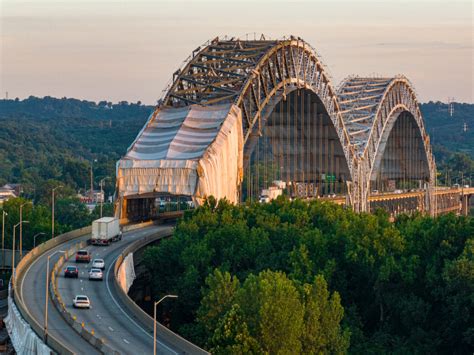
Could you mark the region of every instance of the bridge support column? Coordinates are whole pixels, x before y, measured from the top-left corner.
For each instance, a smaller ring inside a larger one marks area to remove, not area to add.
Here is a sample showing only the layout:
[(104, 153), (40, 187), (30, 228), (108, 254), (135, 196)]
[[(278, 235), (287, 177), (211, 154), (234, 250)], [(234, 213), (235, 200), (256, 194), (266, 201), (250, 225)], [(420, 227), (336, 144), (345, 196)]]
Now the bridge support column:
[(461, 195), (461, 200), (462, 204), (461, 213), (463, 216), (467, 216), (469, 215), (469, 211), (470, 207), (469, 200), (470, 195), (463, 195), (465, 194)]
[(127, 213), (127, 199), (123, 198), (122, 197), (121, 210), (120, 215), (120, 219), (124, 219), (128, 218)]

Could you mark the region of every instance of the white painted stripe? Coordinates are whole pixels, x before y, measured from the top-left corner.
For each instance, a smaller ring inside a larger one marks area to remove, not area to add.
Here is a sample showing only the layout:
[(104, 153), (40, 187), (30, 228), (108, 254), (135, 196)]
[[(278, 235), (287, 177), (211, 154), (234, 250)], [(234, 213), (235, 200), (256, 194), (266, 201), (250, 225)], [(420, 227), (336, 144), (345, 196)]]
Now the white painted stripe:
[[(107, 290), (111, 298), (115, 304), (126, 317), (139, 329), (145, 334), (149, 337), (153, 339), (153, 336), (151, 335), (144, 329), (133, 320), (120, 306), (114, 297), (110, 289), (109, 282), (108, 283), (109, 277), (109, 276), (112, 266), (115, 265), (116, 260), (117, 262), (118, 257), (114, 259), (114, 260), (109, 267), (107, 271), (106, 284)], [(175, 351), (170, 348), (163, 343), (158, 340), (157, 341), (157, 342), (174, 354), (178, 355), (178, 352)]]

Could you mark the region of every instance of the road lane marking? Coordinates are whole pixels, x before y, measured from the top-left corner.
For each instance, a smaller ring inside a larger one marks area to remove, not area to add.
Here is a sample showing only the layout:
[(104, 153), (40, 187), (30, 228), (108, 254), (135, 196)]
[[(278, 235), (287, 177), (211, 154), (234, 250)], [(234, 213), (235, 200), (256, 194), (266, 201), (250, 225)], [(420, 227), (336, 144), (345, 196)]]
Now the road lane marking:
[[(115, 298), (112, 294), (109, 284), (108, 279), (109, 281), (109, 276), (112, 266), (114, 266), (118, 258), (118, 255), (109, 266), (107, 272), (106, 280), (106, 284), (107, 290), (111, 298), (115, 304), (126, 317), (133, 323), (134, 323), (136, 327), (149, 337), (153, 339), (153, 336), (151, 335), (144, 329), (133, 320), (122, 308), (118, 303)], [(157, 343), (161, 345), (165, 348), (169, 350), (171, 352), (177, 355), (179, 353), (173, 350), (163, 343), (157, 339)]]
[(115, 330), (113, 328), (109, 326), (108, 329), (113, 332)]
[(130, 343), (127, 339), (123, 338), (123, 340), (126, 344), (130, 344)]

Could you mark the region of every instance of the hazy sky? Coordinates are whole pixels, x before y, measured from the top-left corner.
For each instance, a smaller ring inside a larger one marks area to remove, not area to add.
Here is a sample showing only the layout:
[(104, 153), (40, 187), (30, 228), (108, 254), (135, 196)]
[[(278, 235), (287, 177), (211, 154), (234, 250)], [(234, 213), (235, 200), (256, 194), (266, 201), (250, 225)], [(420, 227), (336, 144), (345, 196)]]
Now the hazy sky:
[(228, 35), (244, 38), (249, 35), (264, 33), (267, 37), (278, 38), (291, 34), (302, 37), (320, 53), (331, 74), (335, 86), (346, 76), (351, 74), (388, 76), (403, 73), (413, 82), (421, 102), (432, 100), (446, 101), (449, 96), (460, 102), (473, 102), (473, 14), (472, 1), (458, 0), (423, 0), (309, 1), (254, 0), (184, 1), (132, 1), (82, 0), (44, 1), (0, 0), (1, 39), (1, 73), (0, 98), (8, 91), (10, 97), (44, 96), (73, 97), (82, 99), (155, 103), (173, 73), (196, 47), (212, 37)]

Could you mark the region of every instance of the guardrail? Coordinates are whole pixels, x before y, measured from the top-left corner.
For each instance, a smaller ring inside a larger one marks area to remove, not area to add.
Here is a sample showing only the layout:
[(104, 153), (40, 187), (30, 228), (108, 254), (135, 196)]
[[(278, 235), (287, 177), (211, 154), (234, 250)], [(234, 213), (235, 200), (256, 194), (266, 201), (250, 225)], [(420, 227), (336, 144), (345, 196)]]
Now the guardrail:
[(85, 322), (81, 323), (77, 321), (77, 317), (69, 312), (58, 291), (57, 284), (57, 277), (63, 265), (71, 256), (75, 255), (76, 251), (87, 246), (87, 242), (83, 241), (74, 245), (74, 246), (68, 249), (58, 260), (55, 264), (51, 272), (51, 281), (49, 290), (53, 303), (59, 311), (61, 315), (64, 319), (77, 333), (94, 347), (104, 354), (120, 354), (107, 344), (105, 339), (96, 336), (94, 329), (87, 329)]
[[(154, 323), (154, 319), (139, 307), (128, 295), (126, 291), (122, 289), (118, 276), (124, 259), (127, 255), (140, 249), (146, 245), (163, 238), (171, 236), (173, 228), (171, 227), (168, 229), (160, 231), (155, 234), (145, 237), (129, 245), (119, 256), (114, 266), (114, 286), (117, 290), (117, 294), (128, 310), (148, 328), (148, 330), (153, 331)], [(176, 348), (181, 349), (186, 353), (195, 354), (209, 354), (209, 353), (183, 338), (158, 322), (157, 323), (157, 334), (168, 343)]]
[(31, 327), (36, 334), (49, 346), (54, 350), (62, 354), (74, 354), (67, 346), (50, 334), (48, 336), (46, 341), (44, 340), (43, 327), (30, 313), (23, 302), (23, 296), (21, 293), (20, 283), (28, 266), (46, 252), (64, 243), (91, 233), (91, 226), (86, 227), (66, 233), (39, 245), (24, 256), (22, 260), (18, 264), (12, 277), (12, 281), (14, 298), (15, 303), (21, 315), (24, 319)]
[[(91, 225), (83, 228), (79, 229), (60, 235), (41, 244), (27, 253), (17, 265), (15, 271), (15, 275), (13, 275), (11, 281), (13, 289), (13, 298), (18, 309), (22, 317), (30, 326), (33, 330), (45, 343), (47, 345), (55, 351), (62, 354), (71, 355), (75, 354), (72, 350), (68, 348), (67, 344), (64, 344), (51, 334), (48, 334), (47, 340), (45, 342), (43, 325), (38, 322), (31, 314), (26, 307), (23, 301), (23, 296), (21, 293), (21, 281), (29, 265), (48, 251), (62, 244), (91, 233)], [(122, 227), (124, 232), (148, 226), (154, 224), (151, 222), (146, 222), (134, 225), (126, 225)]]

